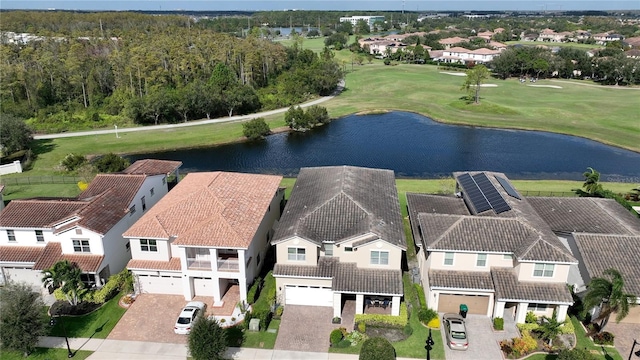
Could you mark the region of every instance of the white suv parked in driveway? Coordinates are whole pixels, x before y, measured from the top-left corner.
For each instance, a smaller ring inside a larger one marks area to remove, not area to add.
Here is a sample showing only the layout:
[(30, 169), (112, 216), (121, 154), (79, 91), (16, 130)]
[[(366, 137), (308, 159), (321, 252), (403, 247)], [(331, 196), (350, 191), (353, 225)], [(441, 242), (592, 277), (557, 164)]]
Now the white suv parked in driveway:
[(194, 323), (198, 316), (203, 313), (206, 305), (202, 302), (198, 301), (192, 301), (187, 304), (181, 311), (174, 327), (174, 332), (177, 334), (181, 334), (185, 335), (189, 334)]

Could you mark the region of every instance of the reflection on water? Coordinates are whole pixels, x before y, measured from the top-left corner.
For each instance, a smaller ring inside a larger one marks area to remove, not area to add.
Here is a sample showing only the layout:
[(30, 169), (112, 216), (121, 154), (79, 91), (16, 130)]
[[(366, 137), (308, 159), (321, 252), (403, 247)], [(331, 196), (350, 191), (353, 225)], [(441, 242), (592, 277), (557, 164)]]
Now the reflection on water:
[(207, 148), (174, 151), (130, 156), (131, 160), (146, 158), (178, 160), (184, 162), (181, 172), (208, 171), (217, 170), (295, 175), (301, 167), (340, 165), (349, 165), (393, 169), (397, 177), (436, 178), (451, 175), (453, 171), (484, 170), (502, 172), (513, 179), (552, 179), (583, 180), (582, 173), (590, 166), (601, 172), (603, 181), (640, 182), (640, 154), (576, 137), (540, 132), (491, 129), (440, 124), (420, 115), (401, 112), (393, 112), (380, 115), (348, 116), (322, 127), (303, 133), (281, 133), (270, 136), (264, 141), (223, 145)]

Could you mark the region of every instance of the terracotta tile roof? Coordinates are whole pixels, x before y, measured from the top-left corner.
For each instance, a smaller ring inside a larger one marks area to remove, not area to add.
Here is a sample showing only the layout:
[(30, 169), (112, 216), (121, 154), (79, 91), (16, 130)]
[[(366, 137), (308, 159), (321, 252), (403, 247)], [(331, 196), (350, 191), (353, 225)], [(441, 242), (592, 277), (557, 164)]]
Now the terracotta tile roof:
[(406, 193), (408, 213), (414, 239), (416, 246), (422, 246), (422, 238), (419, 230), (418, 213), (434, 213), (447, 214), (468, 215), (470, 214), (462, 199), (452, 196), (434, 195), (411, 193)]
[(7, 206), (0, 214), (0, 227), (13, 228), (49, 228), (63, 220), (70, 218), (76, 215), (79, 210), (87, 206), (87, 202), (83, 201), (77, 201), (73, 199), (51, 199), (47, 200), (41, 199), (18, 199), (10, 202)]
[(73, 263), (77, 263), (80, 268), (83, 272), (91, 273), (95, 273), (99, 270), (103, 260), (104, 256), (100, 255), (76, 254), (64, 254), (62, 257), (63, 260), (68, 260)]
[(542, 218), (548, 223), (553, 231), (565, 233), (577, 232), (626, 235), (640, 235), (640, 219), (612, 199), (590, 198), (584, 197), (580, 198), (538, 197), (528, 197), (528, 201)]
[(428, 276), (429, 286), (432, 287), (455, 289), (478, 290), (494, 290), (493, 281), (490, 272), (470, 271), (459, 271), (437, 270), (430, 270)]
[(439, 40), (438, 42), (441, 44), (454, 44), (464, 42), (468, 42), (469, 40), (469, 39), (455, 36), (457, 37), (444, 38)]
[(592, 234), (576, 233), (574, 236), (577, 246), (582, 256), (584, 264), (591, 278), (596, 277), (601, 277), (606, 269), (613, 268), (617, 270), (623, 275), (626, 291), (640, 297), (640, 259), (636, 250), (640, 247), (640, 236), (607, 235), (601, 234)]
[(34, 265), (33, 270), (42, 270), (50, 268), (54, 264), (62, 259), (62, 253), (61, 244), (57, 242), (50, 242), (46, 244), (40, 256)]
[(172, 257), (169, 261), (144, 260), (136, 259), (131, 259), (127, 265), (127, 268), (132, 270), (136, 269), (141, 270), (154, 270), (177, 271), (181, 271), (181, 265), (180, 258), (176, 257)]
[(329, 167), (301, 168), (288, 202), (277, 228), (273, 243), (295, 236), (299, 236), (319, 245), (324, 241), (333, 241), (338, 242), (343, 239), (359, 235), (374, 234), (382, 240), (404, 249), (406, 245), (394, 174), (391, 170), (376, 169), (348, 166), (333, 166)]
[(190, 173), (180, 182), (139, 220), (124, 233), (124, 237), (155, 238), (167, 239), (171, 237), (176, 237), (175, 245), (183, 245), (248, 248), (274, 196), (278, 190), (282, 176), (218, 172), (205, 172), (203, 173)]
[(552, 302), (573, 304), (573, 300), (566, 284), (562, 283), (533, 282), (525, 281), (518, 281), (516, 273), (511, 268), (491, 268), (491, 275), (494, 283), (496, 300), (505, 301), (524, 301), (532, 303), (547, 303)]
[(43, 246), (35, 247), (37, 246), (0, 246), (0, 262), (14, 262), (35, 263), (43, 252), (44, 248)]
[(173, 172), (181, 166), (183, 162), (177, 161), (162, 160), (150, 159), (146, 159), (142, 160), (139, 160), (135, 162), (121, 172), (128, 174), (140, 174), (151, 175), (168, 174)]
[(304, 278), (319, 278), (332, 279), (332, 290), (337, 292), (394, 295), (402, 296), (403, 292), (402, 274), (400, 270), (364, 269), (357, 267), (355, 263), (344, 263), (339, 261), (339, 259), (330, 257), (319, 257), (317, 266), (301, 265), (292, 265), (276, 264), (273, 271), (274, 276), (282, 276)]

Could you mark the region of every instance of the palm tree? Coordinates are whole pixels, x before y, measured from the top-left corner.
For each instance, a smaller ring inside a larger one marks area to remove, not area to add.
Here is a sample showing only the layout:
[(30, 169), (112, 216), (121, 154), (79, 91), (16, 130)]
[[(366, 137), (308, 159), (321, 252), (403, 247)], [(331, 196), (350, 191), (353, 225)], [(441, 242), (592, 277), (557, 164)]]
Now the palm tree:
[(628, 294), (624, 292), (624, 281), (620, 272), (612, 268), (604, 270), (604, 275), (610, 278), (600, 277), (593, 278), (588, 286), (588, 290), (583, 300), (586, 309), (590, 309), (594, 307), (600, 306), (600, 314), (594, 321), (600, 321), (600, 331), (602, 331), (608, 322), (612, 313), (616, 313), (616, 322), (619, 322), (627, 316), (630, 308), (637, 305), (636, 301), (637, 295)]
[(588, 167), (588, 171), (582, 174), (585, 178), (585, 182), (584, 182), (583, 186), (589, 196), (598, 196), (603, 189), (601, 184), (599, 184), (600, 177), (600, 173), (592, 168), (593, 167)]
[(542, 317), (542, 322), (540, 327), (540, 331), (543, 339), (547, 339), (550, 347), (554, 338), (560, 334), (563, 323), (557, 320), (554, 311), (554, 315), (550, 318), (545, 316)]
[(43, 270), (43, 277), (42, 281), (45, 287), (56, 288), (61, 288), (70, 304), (74, 306), (78, 304), (79, 300), (78, 292), (84, 287), (81, 277), (82, 272), (77, 263), (66, 260), (62, 260), (57, 262), (48, 269)]

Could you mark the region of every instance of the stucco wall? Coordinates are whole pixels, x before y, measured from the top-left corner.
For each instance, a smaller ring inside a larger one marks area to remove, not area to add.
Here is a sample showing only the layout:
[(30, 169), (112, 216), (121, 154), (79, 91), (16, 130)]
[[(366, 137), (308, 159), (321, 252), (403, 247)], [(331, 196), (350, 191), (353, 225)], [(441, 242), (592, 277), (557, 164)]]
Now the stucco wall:
[[(339, 258), (341, 262), (355, 262), (358, 268), (389, 269), (401, 269), (402, 250), (382, 240), (378, 240), (354, 249), (352, 247), (353, 246), (352, 242), (342, 243), (339, 247), (334, 246), (333, 256)], [(388, 260), (389, 258), (388, 265), (377, 265), (371, 264), (371, 251), (386, 251), (389, 253)], [(352, 252), (345, 251), (348, 246), (352, 248)], [(321, 251), (321, 256), (324, 256), (324, 251)]]
[(566, 264), (554, 264), (554, 270), (553, 277), (534, 277), (533, 275), (535, 264), (533, 263), (521, 263), (516, 266), (516, 270), (518, 274), (518, 279), (521, 281), (537, 281), (562, 283), (566, 283), (567, 281), (570, 265)]
[[(283, 264), (302, 265), (317, 265), (319, 251), (318, 246), (308, 241), (298, 237), (294, 238), (283, 242), (276, 245), (276, 253), (277, 263)], [(292, 247), (299, 248), (305, 248), (305, 261), (288, 261), (288, 248)]]
[(490, 271), (490, 267), (514, 267), (514, 260), (510, 259), (504, 259), (504, 254), (495, 254), (491, 253), (487, 254), (486, 266), (482, 267), (476, 266), (477, 262), (477, 253), (462, 253), (460, 252), (454, 253), (453, 265), (444, 265), (445, 252), (431, 252), (429, 255), (430, 268), (436, 270), (475, 271)]

